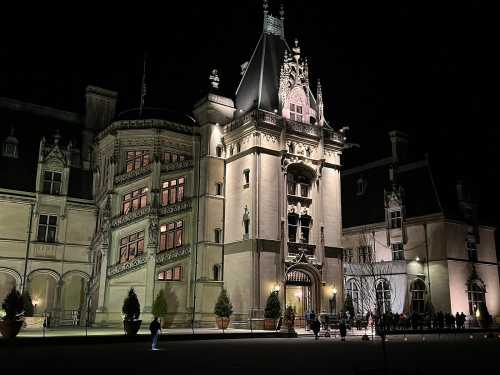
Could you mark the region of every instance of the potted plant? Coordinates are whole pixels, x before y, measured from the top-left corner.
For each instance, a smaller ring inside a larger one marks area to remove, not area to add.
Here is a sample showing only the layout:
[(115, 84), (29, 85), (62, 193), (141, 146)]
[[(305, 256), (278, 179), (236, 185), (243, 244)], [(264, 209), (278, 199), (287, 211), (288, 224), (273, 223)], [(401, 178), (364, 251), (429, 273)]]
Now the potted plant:
[(276, 320), (280, 318), (282, 310), (281, 309), (281, 305), (279, 299), (279, 291), (274, 291), (269, 294), (267, 301), (264, 313), (264, 330), (276, 330)]
[(22, 327), (23, 321), (19, 319), (22, 315), (23, 311), (23, 301), (21, 296), (19, 292), (14, 287), (11, 291), (6, 297), (2, 305), (3, 312), (0, 318), (0, 331), (2, 335), (6, 338), (10, 339), (16, 337)]
[(284, 316), (284, 325), (286, 328), (288, 332), (294, 332), (294, 327), (295, 313), (292, 306), (288, 306), (285, 311)]
[(214, 312), (216, 316), (216, 322), (219, 329), (225, 330), (229, 326), (230, 318), (232, 314), (232, 305), (225, 289), (222, 289), (215, 305)]
[(160, 318), (162, 328), (166, 328), (167, 305), (167, 304), (165, 292), (162, 288), (158, 294), (153, 304), (152, 309), (152, 313), (154, 317), (156, 317)]
[(140, 304), (136, 294), (133, 288), (131, 288), (128, 293), (128, 296), (125, 298), (122, 309), (124, 320), (124, 330), (126, 334), (131, 336), (136, 334), (138, 331), (143, 320), (139, 320), (140, 312)]

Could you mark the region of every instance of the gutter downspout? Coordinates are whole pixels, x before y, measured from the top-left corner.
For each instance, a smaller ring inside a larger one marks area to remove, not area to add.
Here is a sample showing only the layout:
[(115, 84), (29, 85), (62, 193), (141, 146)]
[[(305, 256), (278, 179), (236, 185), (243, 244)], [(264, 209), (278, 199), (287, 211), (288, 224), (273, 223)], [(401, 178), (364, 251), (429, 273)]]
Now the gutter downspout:
[(431, 302), (432, 304), (431, 285), (430, 275), (429, 260), (429, 256), (428, 241), (427, 224), (425, 223), (423, 224), (424, 228), (424, 237), (425, 241), (426, 257), (426, 261), (428, 277), (428, 285), (429, 299)]
[(29, 256), (30, 244), (32, 228), (32, 222), (34, 206), (34, 203), (30, 203), (29, 225), (27, 241), (25, 259), (23, 278), (21, 288), (21, 293), (23, 293), (25, 289), (26, 282), (27, 270)]
[(195, 246), (195, 265), (193, 283), (193, 302), (192, 325), (192, 331), (194, 335), (194, 326), (196, 306), (196, 300), (197, 278), (198, 252), (198, 243), (199, 235), (198, 237), (199, 227), (199, 223), (200, 217), (199, 219), (200, 203), (200, 192), (201, 170), (201, 134), (198, 134), (198, 154), (199, 152), (198, 161), (198, 171), (197, 202), (196, 223)]

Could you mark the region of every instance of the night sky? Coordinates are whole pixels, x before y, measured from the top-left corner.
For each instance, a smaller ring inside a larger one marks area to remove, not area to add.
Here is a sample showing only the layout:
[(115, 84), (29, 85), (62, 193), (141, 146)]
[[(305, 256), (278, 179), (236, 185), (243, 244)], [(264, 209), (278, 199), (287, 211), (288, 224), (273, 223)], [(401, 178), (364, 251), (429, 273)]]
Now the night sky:
[[(321, 77), (327, 117), (334, 126), (350, 126), (349, 141), (361, 144), (361, 148), (346, 150), (345, 165), (375, 160), (391, 153), (387, 132), (395, 128), (410, 134), (410, 149), (421, 158), (427, 151), (434, 169), (453, 178), (460, 177), (476, 185), (480, 193), (481, 215), (487, 223), (499, 225), (496, 213), (500, 208), (497, 197), (498, 170), (500, 131), (497, 123), (487, 120), (485, 113), (485, 90), (491, 77), (491, 61), (486, 52), (486, 12), (479, 1), (433, 2), (413, 1), (286, 1), (285, 32), (290, 45), (296, 36), (302, 48), (302, 55), (308, 57), (311, 81)], [(240, 76), (240, 64), (249, 60), (262, 28), (262, 1), (226, 2), (182, 2), (173, 7), (174, 2), (138, 3), (109, 10), (88, 4), (85, 9), (74, 8), (51, 10), (45, 8), (41, 14), (14, 13), (2, 19), (2, 44), (0, 48), (0, 95), (82, 113), (84, 104), (84, 88), (88, 83), (119, 91), (119, 111), (138, 106), (144, 49), (149, 51), (146, 105), (171, 108), (189, 113), (195, 101), (207, 90), (209, 69), (219, 68), (222, 93), (233, 98)], [(274, 14), (278, 13), (279, 1), (271, 2)]]

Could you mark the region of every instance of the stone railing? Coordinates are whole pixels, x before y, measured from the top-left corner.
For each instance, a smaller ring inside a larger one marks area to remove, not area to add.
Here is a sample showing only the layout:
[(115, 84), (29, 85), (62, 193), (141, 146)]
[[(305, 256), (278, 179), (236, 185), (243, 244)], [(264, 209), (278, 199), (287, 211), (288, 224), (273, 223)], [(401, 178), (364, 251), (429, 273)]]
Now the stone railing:
[(314, 255), (315, 251), (316, 245), (303, 243), (289, 242), (288, 243), (288, 253), (298, 254), (303, 252), (304, 254), (309, 255)]
[(107, 272), (108, 277), (113, 277), (141, 267), (146, 263), (147, 259), (146, 255), (142, 255), (137, 257), (127, 262), (123, 263), (119, 263), (112, 266), (108, 267)]
[(164, 164), (161, 167), (161, 172), (168, 172), (185, 169), (192, 168), (193, 168), (194, 164), (193, 160), (182, 160), (184, 161), (180, 161)]
[(146, 207), (131, 211), (127, 214), (125, 215), (121, 215), (116, 217), (111, 220), (111, 226), (112, 228), (116, 228), (132, 222), (141, 218), (149, 214), (150, 212), (150, 206), (146, 206)]
[(152, 168), (152, 164), (143, 167), (114, 177), (114, 184), (117, 185), (123, 184), (141, 177), (150, 173)]
[(316, 137), (320, 137), (320, 127), (316, 125), (312, 125), (286, 119), (285, 121), (287, 130), (290, 131), (297, 133), (303, 134)]
[(331, 129), (323, 128), (323, 132), (324, 138), (327, 142), (328, 141), (340, 143), (344, 143), (345, 139), (344, 135), (342, 133), (335, 131)]
[(165, 251), (157, 254), (156, 257), (156, 264), (158, 265), (162, 265), (167, 263), (171, 263), (180, 259), (182, 259), (190, 255), (191, 253), (191, 249), (189, 245), (186, 245), (181, 247)]
[(175, 214), (186, 210), (190, 210), (192, 206), (192, 202), (191, 199), (169, 205), (160, 207), (159, 211), (159, 215), (162, 216), (170, 215), (171, 214)]
[(279, 120), (281, 117), (275, 114), (259, 110), (254, 110), (249, 112), (248, 112), (232, 121), (232, 122), (228, 124), (225, 131), (228, 132), (233, 131), (244, 125), (253, 121), (258, 121), (256, 122), (268, 124), (275, 126), (279, 126), (280, 122)]
[(193, 128), (192, 126), (176, 123), (167, 120), (157, 119), (138, 119), (134, 120), (120, 120), (114, 122), (102, 131), (97, 135), (97, 141), (102, 139), (109, 134), (114, 132), (118, 130), (135, 129), (162, 129), (169, 130), (186, 134), (193, 134)]

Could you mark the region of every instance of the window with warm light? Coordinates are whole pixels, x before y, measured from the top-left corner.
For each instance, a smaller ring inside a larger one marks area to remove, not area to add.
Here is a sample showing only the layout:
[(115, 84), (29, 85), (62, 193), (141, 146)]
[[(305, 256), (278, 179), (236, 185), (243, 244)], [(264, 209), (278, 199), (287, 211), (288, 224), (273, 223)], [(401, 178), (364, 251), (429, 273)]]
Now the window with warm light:
[(150, 155), (149, 151), (142, 150), (138, 151), (128, 151), (126, 154), (126, 171), (129, 172), (139, 169), (146, 166), (150, 164)]
[(145, 187), (144, 188), (138, 189), (124, 195), (122, 203), (122, 214), (125, 215), (131, 211), (139, 209), (145, 207), (148, 203), (148, 198), (147, 194), (149, 189)]
[(129, 261), (143, 254), (144, 250), (144, 231), (143, 231), (124, 237), (120, 239), (120, 257), (119, 262), (124, 263)]
[(173, 249), (182, 246), (183, 242), (184, 224), (182, 220), (179, 220), (171, 223), (161, 225), (160, 230), (160, 247), (159, 251), (164, 251)]
[(158, 275), (158, 280), (161, 281), (181, 281), (182, 279), (182, 266), (177, 266), (172, 268), (160, 271)]
[(186, 159), (186, 156), (182, 154), (174, 153), (176, 152), (166, 151), (163, 155), (163, 159), (164, 163), (173, 163), (178, 161), (182, 161)]
[(185, 177), (178, 177), (180, 178), (173, 179), (162, 183), (161, 198), (161, 204), (165, 206), (165, 205), (174, 204), (180, 202), (184, 200), (185, 182)]

